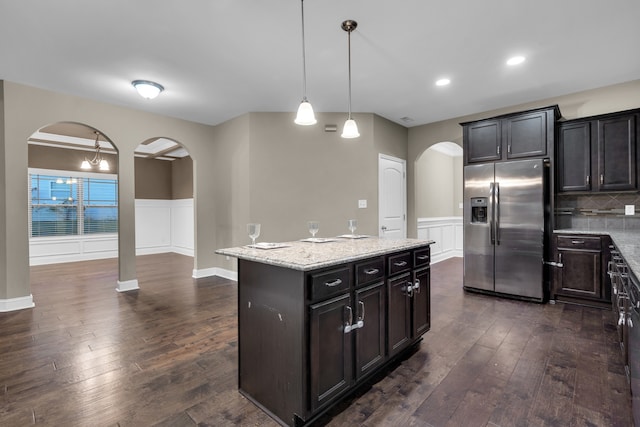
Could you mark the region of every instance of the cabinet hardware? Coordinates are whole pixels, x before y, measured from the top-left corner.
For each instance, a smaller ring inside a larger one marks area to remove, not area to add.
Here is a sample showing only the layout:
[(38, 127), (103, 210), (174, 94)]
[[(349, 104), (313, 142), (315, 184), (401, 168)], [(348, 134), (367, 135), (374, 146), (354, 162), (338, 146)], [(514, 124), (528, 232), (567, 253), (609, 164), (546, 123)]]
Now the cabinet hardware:
[(425, 260), (429, 259), (429, 256), (427, 255), (421, 255), (416, 257), (420, 260)]
[(373, 268), (365, 270), (364, 269), (364, 273), (368, 275), (374, 275), (379, 273), (379, 269)]
[(365, 306), (363, 301), (359, 301), (358, 303), (361, 308), (361, 316), (358, 317), (358, 320), (355, 326), (352, 327), (352, 329), (365, 327), (364, 326), (365, 310)]
[(633, 324), (632, 319), (630, 316), (627, 319), (627, 325), (631, 328), (633, 328)]
[(571, 243), (574, 244), (583, 244), (586, 242), (583, 240), (572, 240)]
[(509, 142), (508, 147), (508, 154), (511, 154), (511, 145)]
[(414, 293), (420, 293), (421, 288), (420, 287), (420, 281), (418, 278), (413, 286)]
[(604, 176), (602, 173), (600, 176), (600, 185), (603, 185), (604, 183)]
[(336, 280), (329, 282), (325, 282), (324, 285), (328, 287), (334, 287), (339, 285), (342, 284), (342, 280), (340, 279), (336, 279)]
[(586, 185), (589, 186), (590, 184), (590, 175), (587, 175), (586, 178)]
[(353, 323), (353, 312), (350, 306), (345, 306), (349, 313), (348, 316), (348, 320), (345, 325), (344, 328), (344, 333), (346, 334), (350, 332), (353, 328), (352, 321)]
[(559, 258), (558, 262), (559, 264), (563, 264), (562, 261), (562, 253), (559, 253), (558, 258)]
[(410, 298), (413, 296), (413, 285), (411, 282), (407, 282), (405, 289), (407, 297)]
[(407, 262), (405, 261), (402, 261), (398, 262), (394, 262), (394, 265), (398, 267), (403, 267), (407, 265)]
[(625, 324), (625, 319), (626, 315), (623, 309), (620, 310), (619, 316), (618, 325), (621, 326)]
[(500, 145), (497, 145), (497, 154), (499, 157), (501, 153), (500, 150)]

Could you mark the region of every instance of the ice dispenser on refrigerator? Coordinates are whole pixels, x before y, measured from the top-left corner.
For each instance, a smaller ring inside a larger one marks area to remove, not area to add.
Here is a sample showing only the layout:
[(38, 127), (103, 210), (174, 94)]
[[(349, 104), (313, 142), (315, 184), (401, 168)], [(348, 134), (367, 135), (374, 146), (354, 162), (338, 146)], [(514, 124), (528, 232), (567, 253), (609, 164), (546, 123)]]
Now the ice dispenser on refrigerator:
[(487, 223), (487, 197), (477, 197), (475, 198), (471, 198), (470, 204), (471, 210), (471, 223)]

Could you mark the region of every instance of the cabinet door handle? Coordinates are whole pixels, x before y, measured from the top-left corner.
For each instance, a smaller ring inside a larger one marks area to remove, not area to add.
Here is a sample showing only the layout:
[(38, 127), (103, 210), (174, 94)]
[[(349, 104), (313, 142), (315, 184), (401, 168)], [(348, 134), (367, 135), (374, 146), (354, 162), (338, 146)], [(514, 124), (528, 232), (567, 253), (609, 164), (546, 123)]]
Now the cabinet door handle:
[(361, 315), (358, 317), (357, 326), (354, 326), (355, 329), (355, 327), (360, 328), (364, 327), (365, 310), (365, 306), (363, 301), (358, 301), (358, 303), (361, 308)]
[(342, 284), (342, 280), (340, 279), (336, 279), (333, 281), (329, 282), (325, 282), (324, 285), (328, 287), (334, 287), (339, 285)]
[(407, 297), (410, 298), (413, 296), (413, 283), (409, 282), (407, 282), (405, 289)]
[(600, 185), (603, 185), (604, 183), (604, 176), (602, 173), (600, 176)]
[(399, 262), (394, 262), (394, 266), (399, 267), (403, 267), (407, 265), (407, 262), (406, 261), (403, 261)]
[(583, 240), (572, 240), (571, 243), (574, 244), (583, 244), (586, 242)]
[(429, 259), (429, 256), (427, 255), (420, 255), (416, 257), (420, 260), (425, 260)]
[(374, 275), (379, 273), (379, 269), (373, 268), (369, 269), (364, 270), (364, 273), (368, 275)]
[(420, 293), (421, 289), (420, 284), (420, 280), (418, 279), (417, 278), (413, 286), (414, 293)]
[(497, 154), (499, 157), (501, 153), (500, 152), (500, 145), (497, 145)]
[(508, 154), (511, 154), (511, 145), (509, 142), (508, 147)]
[(588, 175), (585, 177), (586, 185), (589, 186), (590, 184), (590, 175)]
[(345, 306), (346, 310), (348, 310), (348, 320), (345, 324), (344, 329), (344, 333), (346, 334), (352, 331), (353, 327), (352, 323), (353, 319), (353, 312), (350, 306)]

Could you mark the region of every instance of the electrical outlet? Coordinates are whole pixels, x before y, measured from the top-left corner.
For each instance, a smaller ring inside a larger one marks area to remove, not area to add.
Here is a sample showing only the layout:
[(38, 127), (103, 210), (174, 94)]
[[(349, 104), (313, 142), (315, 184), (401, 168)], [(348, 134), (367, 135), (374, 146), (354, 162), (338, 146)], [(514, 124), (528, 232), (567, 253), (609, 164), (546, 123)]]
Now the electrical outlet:
[(367, 208), (367, 201), (366, 199), (364, 200), (358, 200), (358, 208)]
[(635, 215), (635, 205), (625, 205), (625, 215)]

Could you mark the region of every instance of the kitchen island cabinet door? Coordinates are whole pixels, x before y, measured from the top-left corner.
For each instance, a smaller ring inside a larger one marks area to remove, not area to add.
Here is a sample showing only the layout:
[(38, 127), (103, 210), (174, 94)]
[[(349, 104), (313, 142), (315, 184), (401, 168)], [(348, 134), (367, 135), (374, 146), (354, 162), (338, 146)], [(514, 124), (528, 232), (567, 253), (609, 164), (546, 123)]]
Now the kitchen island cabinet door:
[(388, 280), (388, 352), (390, 357), (394, 356), (404, 349), (411, 341), (411, 303), (409, 287), (412, 286), (410, 274), (408, 274)]
[(310, 398), (310, 404), (312, 412), (324, 405), (349, 388), (352, 382), (352, 333), (345, 326), (350, 325), (355, 318), (351, 306), (351, 298), (349, 294), (344, 295), (310, 306), (310, 385), (311, 389)]
[(412, 335), (414, 339), (422, 335), (430, 329), (430, 269), (427, 268), (413, 273), (413, 280), (414, 286), (412, 302), (413, 303), (412, 318)]
[(386, 360), (385, 340), (386, 334), (386, 314), (385, 316), (386, 296), (384, 282), (379, 283), (362, 289), (356, 290), (355, 295), (357, 320), (362, 322), (362, 327), (355, 330), (356, 379), (358, 380), (374, 370)]

